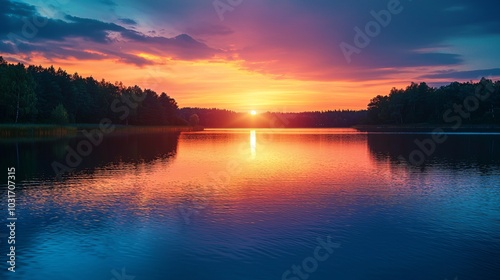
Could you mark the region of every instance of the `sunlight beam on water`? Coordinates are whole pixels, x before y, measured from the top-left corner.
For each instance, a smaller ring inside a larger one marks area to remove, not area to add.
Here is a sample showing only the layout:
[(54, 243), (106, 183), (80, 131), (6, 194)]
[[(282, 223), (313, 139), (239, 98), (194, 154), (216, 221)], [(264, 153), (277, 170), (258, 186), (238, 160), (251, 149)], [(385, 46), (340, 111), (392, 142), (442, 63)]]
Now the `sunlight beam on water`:
[(253, 160), (256, 156), (256, 149), (257, 145), (256, 132), (255, 130), (251, 130), (250, 133), (250, 146), (251, 156)]

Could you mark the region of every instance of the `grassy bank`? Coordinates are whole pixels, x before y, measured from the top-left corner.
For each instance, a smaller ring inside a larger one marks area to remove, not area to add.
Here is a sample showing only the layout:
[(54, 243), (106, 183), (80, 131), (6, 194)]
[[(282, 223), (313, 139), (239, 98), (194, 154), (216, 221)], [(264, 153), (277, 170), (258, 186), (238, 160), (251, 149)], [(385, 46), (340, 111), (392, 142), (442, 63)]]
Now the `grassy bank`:
[[(204, 129), (200, 127), (182, 126), (134, 126), (116, 125), (113, 134), (117, 134), (144, 133), (163, 133), (180, 132), (201, 131)], [(79, 132), (96, 128), (98, 129), (98, 126), (79, 126), (78, 129)]]
[[(64, 126), (56, 125), (34, 124), (0, 124), (0, 138), (29, 138), (33, 137), (40, 138), (45, 138), (70, 137), (82, 135), (82, 131), (85, 130), (89, 131), (95, 129), (99, 129), (99, 125), (95, 124), (82, 124), (62, 125)], [(175, 132), (197, 131), (204, 130), (200, 127), (180, 126), (132, 126), (116, 125), (115, 130), (112, 134), (143, 133), (152, 133)]]
[(0, 138), (7, 138), (30, 137), (52, 137), (73, 136), (77, 134), (77, 127), (69, 125), (65, 126), (55, 125), (31, 124), (0, 124)]
[(361, 125), (352, 127), (360, 131), (367, 132), (432, 132), (436, 129), (441, 129), (446, 132), (476, 132), (478, 133), (483, 132), (487, 133), (496, 132), (500, 132), (500, 125), (463, 125), (457, 128), (450, 125), (428, 124), (414, 124), (412, 125)]

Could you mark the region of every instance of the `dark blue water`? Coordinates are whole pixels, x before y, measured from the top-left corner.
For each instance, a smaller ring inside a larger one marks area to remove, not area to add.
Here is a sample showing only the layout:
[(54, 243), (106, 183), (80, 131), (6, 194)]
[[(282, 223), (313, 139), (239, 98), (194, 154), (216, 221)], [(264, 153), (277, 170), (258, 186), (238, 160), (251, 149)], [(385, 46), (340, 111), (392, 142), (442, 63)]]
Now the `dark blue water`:
[[(177, 135), (145, 135), (110, 137), (98, 147), (71, 173), (57, 181), (50, 166), (54, 160), (64, 161), (66, 148), (77, 146), (79, 139), (44, 141), (12, 141), (0, 143), (2, 171), (8, 166), (16, 166), (17, 182), (16, 273), (8, 272), (6, 234), (3, 228), (0, 246), (2, 261), (1, 279), (116, 279), (214, 279), (218, 280), (323, 279), (500, 279), (500, 135), (452, 135), (419, 166), (409, 165), (398, 157), (407, 157), (415, 148), (414, 139), (424, 139), (426, 135), (361, 134), (350, 130), (219, 130)], [(2, 183), (1, 202), (2, 218), (6, 217), (6, 185)]]

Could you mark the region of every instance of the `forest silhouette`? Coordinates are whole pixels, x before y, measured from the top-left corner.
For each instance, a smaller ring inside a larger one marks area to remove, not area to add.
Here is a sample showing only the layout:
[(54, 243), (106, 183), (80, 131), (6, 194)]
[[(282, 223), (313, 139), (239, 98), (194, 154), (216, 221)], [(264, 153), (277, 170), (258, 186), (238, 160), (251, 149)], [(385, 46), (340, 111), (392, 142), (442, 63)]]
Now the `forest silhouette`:
[[(378, 95), (369, 102), (366, 110), (334, 110), (293, 113), (266, 112), (253, 116), (249, 114), (214, 108), (179, 108), (176, 100), (164, 92), (159, 94), (151, 89), (143, 89), (138, 86), (126, 86), (119, 82), (111, 83), (104, 80), (98, 81), (91, 77), (83, 77), (78, 74), (69, 74), (61, 68), (34, 66), (26, 66), (20, 63), (11, 65), (0, 56), (0, 123), (10, 124), (96, 124), (106, 117), (116, 124), (145, 126), (150, 125), (199, 125), (205, 127), (223, 128), (242, 127), (287, 127), (294, 128), (349, 127), (362, 124), (392, 125), (437, 124), (449, 123), (454, 117), (461, 117), (464, 124), (500, 124), (500, 81), (495, 82), (484, 78), (479, 82), (454, 82), (438, 88), (431, 87), (424, 83), (412, 83), (404, 89), (393, 88), (388, 95)], [(130, 107), (126, 118), (121, 118), (114, 103), (118, 99), (141, 100), (135, 105)]]

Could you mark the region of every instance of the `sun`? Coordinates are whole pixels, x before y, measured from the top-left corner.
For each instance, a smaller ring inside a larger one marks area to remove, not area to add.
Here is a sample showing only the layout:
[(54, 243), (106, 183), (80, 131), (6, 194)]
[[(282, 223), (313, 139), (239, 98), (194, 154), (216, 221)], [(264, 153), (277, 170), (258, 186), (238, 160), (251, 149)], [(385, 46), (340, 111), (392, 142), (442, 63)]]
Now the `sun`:
[(257, 112), (255, 110), (251, 110), (250, 113), (252, 115), (257, 115)]

